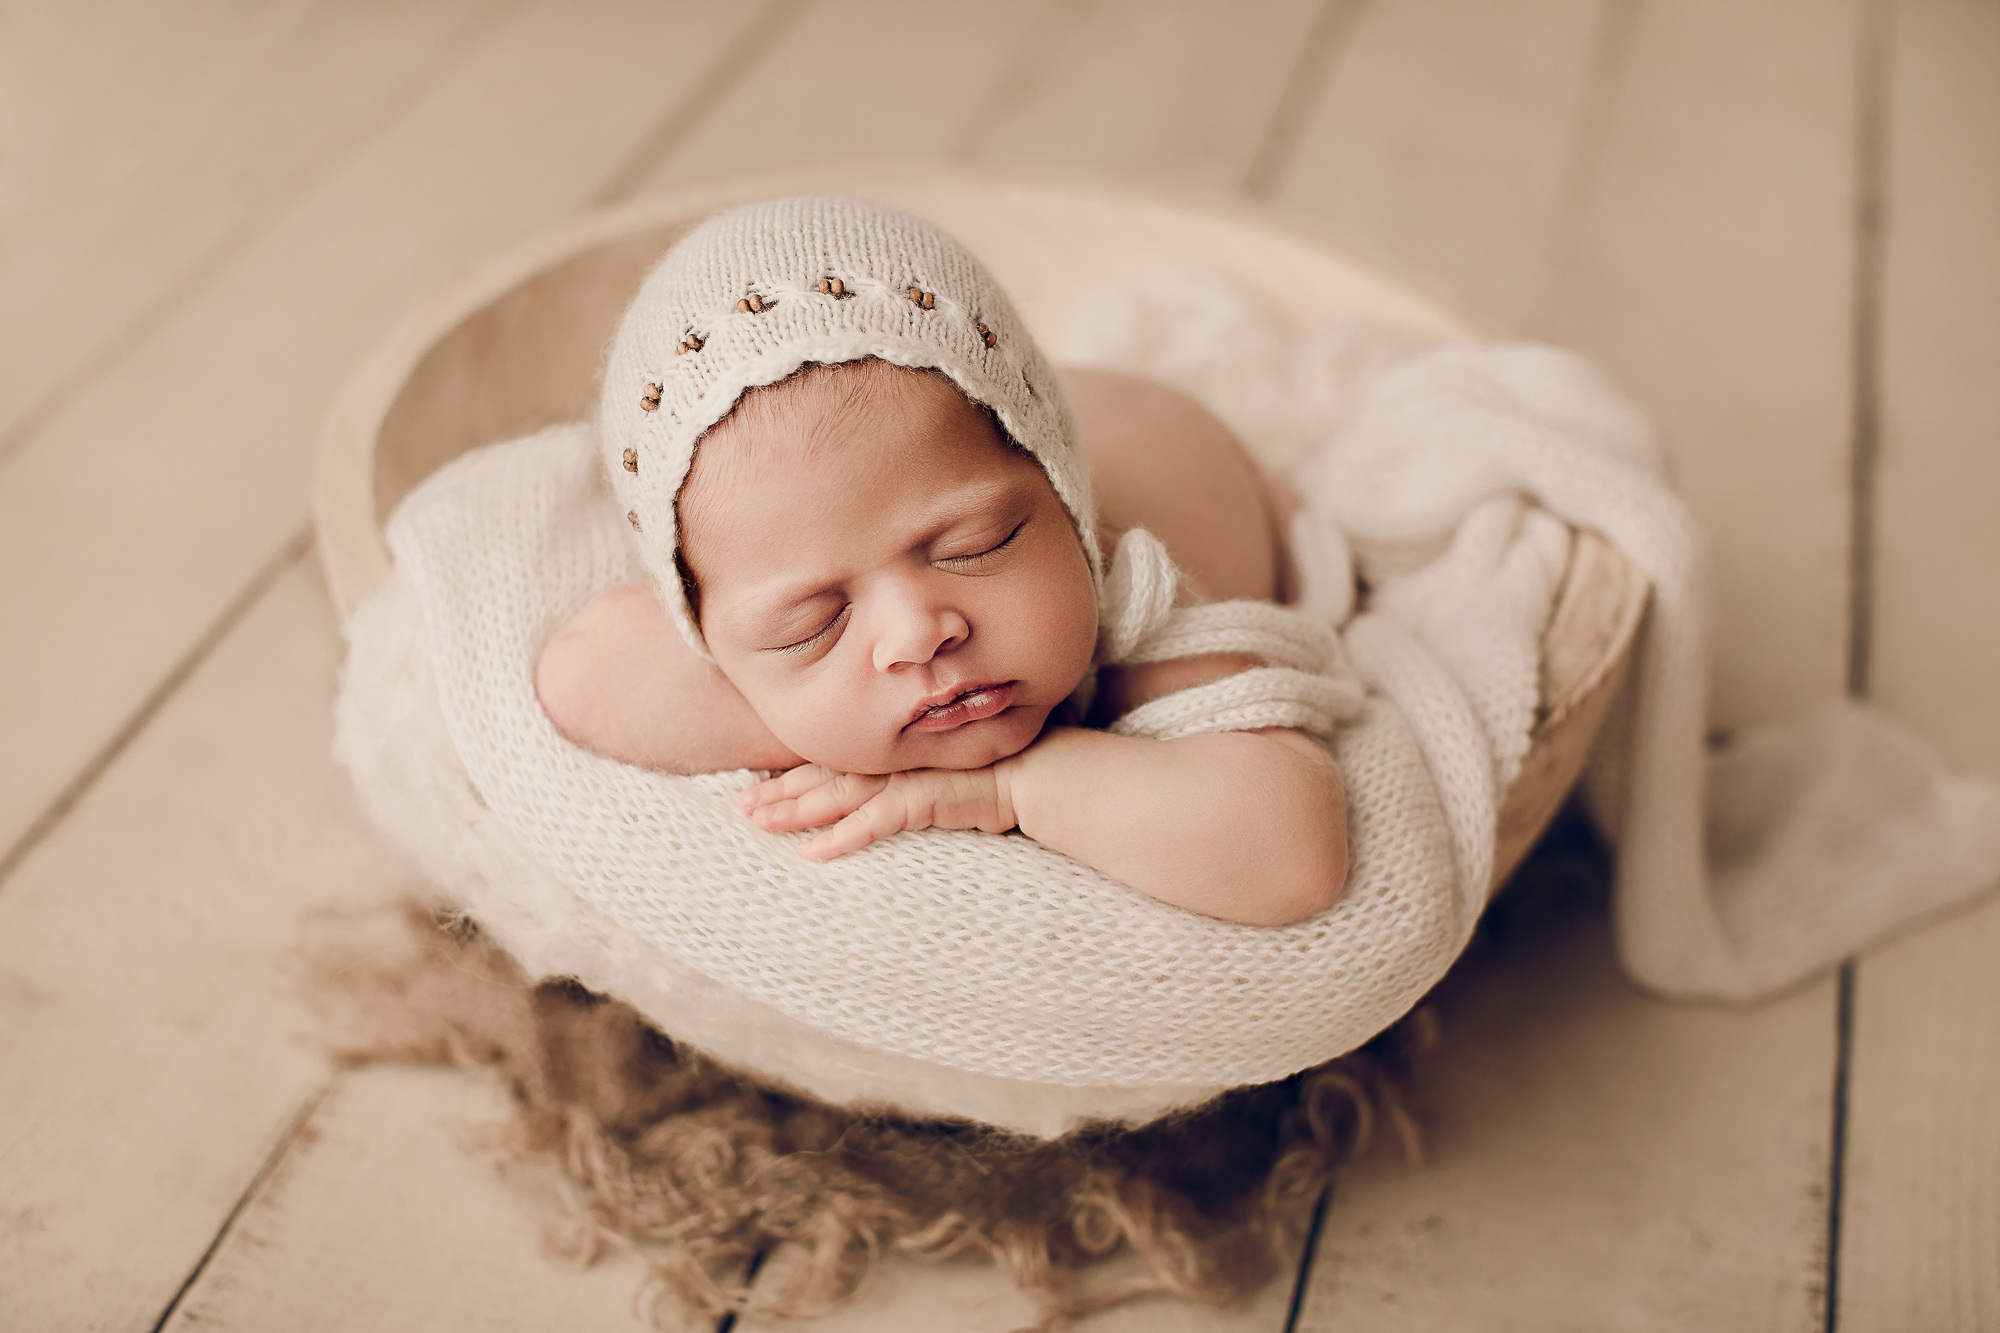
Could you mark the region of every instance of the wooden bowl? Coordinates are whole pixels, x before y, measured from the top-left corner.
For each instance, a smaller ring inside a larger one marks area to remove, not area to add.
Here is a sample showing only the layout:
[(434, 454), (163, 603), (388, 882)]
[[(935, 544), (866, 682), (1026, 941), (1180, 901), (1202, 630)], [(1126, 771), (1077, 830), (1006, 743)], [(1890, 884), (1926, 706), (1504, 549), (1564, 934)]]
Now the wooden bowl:
[[(930, 218), (958, 237), (993, 269), (1032, 328), (1048, 326), (1076, 293), (1181, 267), (1231, 279), (1303, 329), (1333, 318), (1362, 318), (1432, 338), (1467, 338), (1472, 330), (1449, 312), (1251, 210), (1185, 206), (1122, 193), (1025, 183), (942, 171), (871, 170), (738, 182), (576, 217), (491, 260), (415, 309), (358, 371), (339, 397), (325, 427), (313, 494), (318, 553), (338, 613), (344, 618), (386, 581), (391, 565), (381, 526), (400, 499), (432, 470), (469, 449), (590, 415), (600, 355), (643, 273), (679, 235), (719, 208), (789, 193), (853, 193)], [(1648, 591), (1644, 578), (1599, 536), (1580, 531), (1543, 642), (1542, 707), (1522, 772), (1506, 793), (1498, 821), (1494, 884), (1502, 882), (1542, 830), (1574, 782), (1623, 674)]]

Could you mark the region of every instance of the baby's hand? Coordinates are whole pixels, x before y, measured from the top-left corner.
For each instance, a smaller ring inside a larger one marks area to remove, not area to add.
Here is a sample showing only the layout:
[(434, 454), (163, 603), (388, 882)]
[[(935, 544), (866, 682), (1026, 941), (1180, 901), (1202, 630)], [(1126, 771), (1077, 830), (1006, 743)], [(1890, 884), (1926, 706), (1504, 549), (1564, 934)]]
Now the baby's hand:
[(750, 788), (739, 797), (742, 808), (759, 827), (777, 833), (834, 824), (799, 847), (807, 859), (829, 860), (899, 831), (934, 827), (1005, 832), (1017, 824), (1002, 764), (969, 770), (923, 769), (878, 776), (851, 774), (807, 763)]

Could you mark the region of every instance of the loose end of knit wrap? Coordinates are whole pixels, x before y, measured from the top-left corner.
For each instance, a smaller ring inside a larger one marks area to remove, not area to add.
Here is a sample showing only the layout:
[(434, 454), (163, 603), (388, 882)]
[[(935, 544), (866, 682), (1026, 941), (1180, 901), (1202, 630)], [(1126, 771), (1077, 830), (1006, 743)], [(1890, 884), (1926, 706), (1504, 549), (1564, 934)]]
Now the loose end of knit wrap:
[(1339, 724), (1357, 715), (1365, 700), (1365, 687), (1346, 659), (1333, 626), (1311, 614), (1268, 603), (1242, 600), (1176, 607), (1185, 580), (1161, 542), (1145, 529), (1132, 529), (1121, 538), (1106, 578), (1100, 605), (1100, 657), (1104, 665), (1138, 665), (1217, 654), (1246, 654), (1268, 664), (1155, 699), (1125, 714), (1106, 728), (1116, 734), (1165, 740), (1194, 735), (1278, 727), (1294, 728), (1330, 738)]

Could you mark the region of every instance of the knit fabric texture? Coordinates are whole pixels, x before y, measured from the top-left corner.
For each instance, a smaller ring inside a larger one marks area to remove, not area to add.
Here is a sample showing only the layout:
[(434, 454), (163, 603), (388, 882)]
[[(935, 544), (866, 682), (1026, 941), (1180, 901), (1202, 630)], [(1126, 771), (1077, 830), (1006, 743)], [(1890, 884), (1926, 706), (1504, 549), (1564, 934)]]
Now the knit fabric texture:
[[(1422, 752), (1398, 708), (1366, 697), (1352, 674), (1269, 668), (1332, 681), (1324, 697), (1246, 705), (1348, 716), (1331, 743), (1349, 790), (1354, 872), (1336, 910), (1286, 930), (1228, 924), (1167, 906), (1022, 837), (944, 830), (908, 831), (826, 864), (799, 859), (796, 836), (765, 833), (743, 817), (735, 798), (756, 774), (664, 775), (594, 756), (559, 737), (534, 698), (533, 661), (547, 637), (599, 589), (638, 574), (638, 557), (612, 500), (598, 483), (595, 435), (582, 424), (473, 453), (434, 474), (400, 508), (389, 526), (396, 578), (351, 621), (341, 747), (373, 816), (415, 852), (428, 873), (538, 975), (571, 975), (632, 1002), (675, 1036), (737, 1065), (837, 1102), (883, 1103), (1051, 1135), (1089, 1118), (1142, 1120), (1242, 1084), (1279, 1078), (1353, 1049), (1410, 1008), (1455, 956), (1484, 902), (1484, 866), (1463, 879)], [(1295, 626), (1279, 607), (1206, 613), (1243, 618), (1282, 663), (1344, 661), (1330, 628)], [(1237, 630), (1139, 615), (1139, 642), (1246, 642)], [(1144, 582), (1157, 563), (1133, 557), (1128, 572)]]
[[(1684, 502), (1666, 483), (1659, 445), (1646, 421), (1580, 356), (1547, 346), (1504, 344), (1442, 347), (1397, 366), (1375, 384), (1340, 437), (1300, 478), (1352, 541), (1359, 568), (1380, 590), (1375, 605), (1413, 633), (1459, 682), (1472, 714), (1487, 727), (1510, 710), (1495, 667), (1524, 669), (1533, 656), (1505, 633), (1520, 615), (1490, 574), (1521, 557), (1523, 495), (1569, 523), (1602, 531), (1650, 579), (1653, 599), (1633, 663), (1628, 708), (1594, 750), (1587, 788), (1618, 848), (1613, 917), (1623, 967), (1639, 984), (1672, 997), (1746, 1000), (1773, 994), (1833, 965), (1894, 928), (1992, 890), (2000, 880), (2000, 784), (1951, 773), (1920, 739), (1886, 715), (1852, 703), (1832, 707), (1796, 730), (1765, 732), (1712, 756), (1707, 753), (1708, 577), (1706, 544)], [(1510, 723), (1486, 735), (1501, 773), (1511, 757)], [(1403, 552), (1441, 551), (1419, 570), (1408, 570)], [(1349, 647), (1365, 677), (1370, 669), (1350, 634)]]
[[(1332, 909), (1281, 930), (1229, 925), (1164, 906), (1023, 838), (938, 830), (900, 834), (827, 864), (801, 862), (790, 837), (757, 831), (734, 802), (751, 772), (673, 778), (601, 759), (563, 741), (535, 703), (532, 675), (539, 646), (599, 589), (642, 572), (640, 550), (599, 476), (601, 439), (583, 424), (481, 451), (443, 468), (408, 498), (388, 528), (396, 574), (350, 621), (336, 743), (373, 818), (536, 976), (570, 976), (625, 999), (681, 1041), (827, 1101), (978, 1120), (1045, 1136), (1090, 1120), (1143, 1120), (1238, 1085), (1280, 1077), (1352, 1049), (1411, 1007), (1467, 940), (1488, 891), (1496, 811), (1536, 715), (1535, 646), (1568, 548), (1565, 521), (1599, 529), (1652, 578), (1655, 599), (1636, 659), (1627, 724), (1596, 757), (1593, 774), (1620, 842), (1616, 927), (1628, 972), (1652, 988), (1679, 995), (1752, 996), (1790, 985), (1899, 924), (1990, 890), (2000, 869), (2000, 789), (1950, 775), (1885, 718), (1849, 707), (1793, 738), (1766, 738), (1704, 764), (1705, 589), (1702, 544), (1644, 422), (1586, 362), (1548, 347), (1466, 345), (1354, 358), (1326, 338), (1324, 363), (1240, 356), (1259, 327), (1229, 322), (1227, 294), (1180, 279), (1173, 294), (1205, 297), (1197, 320), (1164, 303), (1133, 302), (1125, 328), (1174, 338), (1055, 342), (1066, 358), (1167, 375), (1208, 403), (1270, 462), (1312, 437), (1328, 442), (1293, 478), (1306, 507), (1291, 540), (1316, 627), (1227, 607), (1173, 609), (1173, 573), (1129, 534), (1105, 581), (1104, 650), (1124, 661), (1171, 655), (1226, 630), (1272, 665), (1333, 682), (1320, 715), (1349, 717), (1329, 741), (1350, 799), (1351, 879)], [(1242, 701), (1169, 699), (1184, 716), (1119, 723), (1164, 735), (1214, 723)], [(1358, 703), (1319, 634), (1340, 619), (1340, 651), (1366, 688)], [(1289, 372), (1304, 370), (1324, 410), (1303, 414)], [(1354, 567), (1372, 587), (1368, 609), (1347, 619)], [(1284, 708), (1285, 688), (1271, 688), (1253, 707)], [(1365, 368), (1343, 379), (1336, 356)]]
[(736, 208), (712, 217), (682, 238), (650, 272), (622, 319), (605, 360), (598, 420), (605, 467), (633, 531), (643, 566), (683, 637), (700, 655), (709, 656), (675, 565), (678, 535), (675, 505), (701, 434), (729, 413), (746, 390), (781, 380), (808, 363), (840, 364), (870, 357), (945, 374), (970, 400), (991, 410), (1010, 439), (1040, 463), (1076, 525), (1095, 581), (1102, 572), (1089, 474), (1060, 382), (1004, 293), (981, 263), (943, 230), (912, 216), (854, 199), (795, 196)]
[(1113, 720), (1108, 731), (1157, 739), (1269, 727), (1292, 727), (1327, 739), (1359, 712), (1366, 691), (1347, 658), (1333, 623), (1300, 610), (1248, 600), (1190, 605), (1179, 604), (1186, 581), (1161, 542), (1144, 528), (1127, 531), (1119, 543), (1098, 600), (1106, 622), (1100, 626), (1098, 660), (1105, 664), (1134, 665), (1217, 654), (1248, 654), (1267, 664), (1156, 699)]

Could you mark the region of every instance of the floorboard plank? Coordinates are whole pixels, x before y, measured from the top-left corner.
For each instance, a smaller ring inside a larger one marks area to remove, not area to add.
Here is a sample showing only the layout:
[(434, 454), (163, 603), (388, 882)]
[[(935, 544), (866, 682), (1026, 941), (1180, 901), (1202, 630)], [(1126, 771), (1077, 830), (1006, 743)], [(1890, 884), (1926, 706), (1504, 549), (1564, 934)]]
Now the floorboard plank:
[[(348, 371), (412, 301), (481, 255), (578, 206), (742, 21), (742, 12), (683, 0), (664, 9), (641, 0), (537, 1), (483, 34), (392, 127), (318, 184), (155, 335), (85, 393), (0, 472), (0, 623), (35, 651), (0, 655), (0, 846), (9, 847), (235, 596), (249, 572), (301, 526), (318, 423)], [(664, 27), (672, 41), (636, 43), (631, 34)]]
[(819, 1333), (901, 1333), (938, 1328), (949, 1311), (949, 1325), (955, 1333), (1005, 1333), (1034, 1323), (1036, 1306), (996, 1265), (963, 1259), (928, 1265), (893, 1257), (881, 1266), (854, 1300), (830, 1313), (801, 1321), (747, 1317), (739, 1320), (735, 1333), (782, 1333), (789, 1328)]
[(396, 111), (504, 8), (504, 0), (438, 0), (393, 7), (361, 7), (332, 0), (295, 0), (255, 6), (134, 6), (88, 2), (61, 6), (8, 6), (0, 39), (0, 84), (16, 112), (0, 119), (0, 302), (0, 465), (76, 383), (119, 363), (141, 329), (273, 220), (318, 176)]
[(1686, 1330), (1817, 1330), (1835, 1026), (1831, 983), (1821, 982), (1758, 1010), (1670, 1005), (1642, 997), (1620, 976), (1601, 914), (1566, 925), (1536, 928), (1473, 963), (1443, 994), (1443, 1043), (1419, 1066), (1413, 1099), (1427, 1132), (1429, 1164), (1411, 1169), (1379, 1157), (1339, 1186), (1329, 1208), (1298, 1325), (1302, 1333), (1381, 1333), (1449, 1328), (1531, 1332), (1553, 1329)]
[(1646, 410), (1664, 434), (1677, 481), (1710, 539), (1713, 663), (1710, 720), (1719, 727), (1798, 719), (1841, 697), (1846, 687), (1849, 593), (1850, 370), (1858, 4), (1851, 0), (1692, 0), (1632, 7), (1603, 57), (1615, 65), (1588, 151), (1571, 174), (1574, 200), (1552, 236), (1525, 330), (1586, 352)]
[(499, 1120), (503, 1109), (494, 1091), (446, 1070), (377, 1067), (344, 1074), (283, 1160), (239, 1216), (225, 1243), (188, 1292), (165, 1329), (254, 1333), (278, 1328), (300, 1333), (364, 1329), (377, 1333), (470, 1329), (500, 1333), (569, 1328), (646, 1331), (634, 1301), (642, 1273), (636, 1260), (621, 1255), (577, 1273), (539, 1255), (536, 1221), (496, 1174), (466, 1151), (461, 1133)]
[(0, 1328), (150, 1328), (302, 1105), (327, 1075), (323, 1061), (296, 1042), (304, 1021), (283, 974), (283, 958), (308, 905), (389, 893), (408, 874), (371, 837), (328, 753), (336, 633), (317, 576), (300, 560), (0, 891), (0, 1184)]
[(819, 0), (762, 59), (753, 74), (717, 105), (687, 142), (654, 173), (646, 189), (667, 191), (722, 178), (810, 171), (845, 162), (940, 160), (950, 155), (1039, 26), (1048, 4), (982, 0), (942, 5), (923, 0)]
[(2000, 953), (2000, 901), (1989, 902), (1868, 955), (1857, 965), (1837, 1323), (1842, 1333), (1978, 1333), (2000, 1327), (2000, 1121), (1994, 1114), (2000, 1100), (2000, 988), (1991, 963)]
[(1102, 0), (1062, 10), (1002, 97), (970, 128), (962, 148), (968, 159), (987, 165), (1153, 185), (1177, 192), (1229, 193), (1239, 190), (1282, 98), (1292, 68), (1325, 0), (1175, 0), (1169, 5), (1140, 0)]
[[(742, 1319), (736, 1333), (782, 1333), (791, 1328), (814, 1333), (927, 1333), (946, 1326), (954, 1333), (1004, 1333), (1034, 1324), (1038, 1307), (999, 1267), (987, 1262), (953, 1261), (931, 1266), (895, 1257), (884, 1264), (853, 1302), (829, 1314), (803, 1321)], [(1169, 1297), (1149, 1297), (1078, 1319), (1068, 1327), (1075, 1333), (1283, 1333), (1295, 1276), (1289, 1269), (1239, 1306), (1220, 1310)], [(1136, 1270), (1134, 1265), (1113, 1260), (1105, 1276)]]
[[(2000, 460), (1993, 447), (2000, 421), (1993, 353), (2000, 340), (2000, 151), (1992, 132), (2000, 106), (1991, 73), (2000, 57), (2000, 10), (1966, 0), (1906, 0), (1895, 8), (1887, 115), (1886, 231), (1883, 275), (1870, 684), (1874, 699), (1917, 726), (1957, 765), (2000, 777), (2000, 618), (1990, 610), (2000, 569)], [(1864, 956), (1857, 964), (1839, 1274), (1838, 1327), (1846, 1333), (1918, 1329), (1963, 1333), (2000, 1327), (2000, 1062), (1999, 902), (1989, 902)]]
[(1529, 0), (1499, 7), (1476, 0), (1373, 0), (1355, 23), (1273, 200), (1280, 208), (1301, 216), (1356, 254), (1422, 287), (1489, 329), (1519, 332), (1564, 198), (1600, 15), (1600, 0)]
[(1908, 0), (1900, 6), (1889, 112), (1887, 246), (1882, 307), (1880, 456), (1877, 490), (1871, 693), (1876, 700), (1918, 727), (1958, 765), (2000, 777), (2000, 619), (1994, 590), (2000, 580), (2000, 350), (2000, 118), (2000, 8), (1973, 0)]

